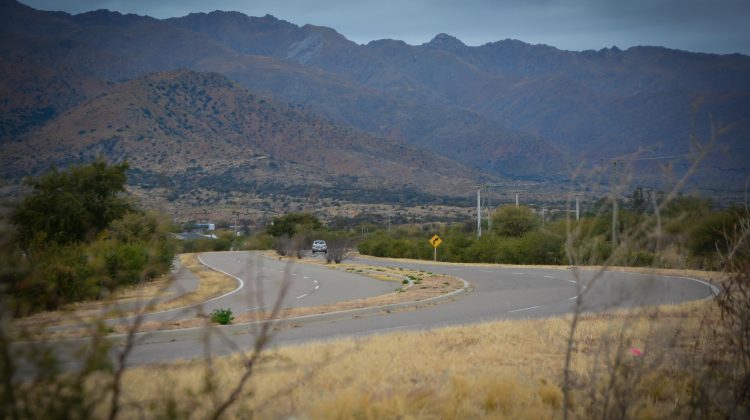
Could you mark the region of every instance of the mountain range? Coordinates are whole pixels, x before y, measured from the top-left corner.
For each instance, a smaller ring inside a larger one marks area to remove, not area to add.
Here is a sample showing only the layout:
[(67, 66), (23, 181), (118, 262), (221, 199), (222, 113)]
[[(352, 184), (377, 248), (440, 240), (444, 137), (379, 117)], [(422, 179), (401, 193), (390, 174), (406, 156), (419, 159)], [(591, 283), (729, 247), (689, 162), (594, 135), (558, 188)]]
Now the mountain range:
[[(12, 0), (0, 0), (0, 64), (2, 176), (10, 180), (36, 173), (51, 164), (63, 165), (101, 154), (114, 159), (128, 159), (143, 183), (161, 177), (183, 180), (184, 188), (207, 179), (223, 180), (234, 188), (254, 188), (267, 182), (282, 188), (311, 184), (327, 188), (380, 188), (452, 196), (466, 194), (466, 186), (479, 182), (510, 183), (530, 180), (550, 186), (567, 184), (575, 170), (618, 159), (658, 163), (679, 175), (708, 143), (711, 148), (690, 186), (709, 194), (731, 194), (742, 189), (750, 168), (750, 57), (738, 54), (726, 55), (703, 54), (653, 47), (574, 52), (509, 39), (472, 47), (449, 35), (439, 34), (430, 42), (417, 46), (394, 40), (378, 40), (360, 46), (330, 28), (308, 25), (300, 26), (270, 16), (252, 17), (236, 12), (199, 13), (163, 20), (102, 10), (74, 15), (36, 10)], [(636, 172), (634, 182), (658, 185), (662, 180), (654, 165)]]

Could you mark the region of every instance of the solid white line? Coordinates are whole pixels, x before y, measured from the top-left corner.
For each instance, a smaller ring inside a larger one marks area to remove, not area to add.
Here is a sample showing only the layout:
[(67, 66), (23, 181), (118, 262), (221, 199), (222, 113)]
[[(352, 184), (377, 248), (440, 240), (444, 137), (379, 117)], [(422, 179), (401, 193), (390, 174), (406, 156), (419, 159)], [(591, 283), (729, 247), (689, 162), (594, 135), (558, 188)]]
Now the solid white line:
[(711, 289), (712, 293), (712, 294), (703, 299), (708, 299), (718, 295), (720, 293), (720, 289), (716, 286), (710, 283), (703, 280), (688, 277), (676, 276), (663, 276), (661, 277), (673, 278), (684, 279), (689, 280), (700, 283), (707, 286)]
[(244, 287), (244, 281), (238, 277), (212, 266), (208, 264), (203, 261), (200, 255), (197, 257), (200, 262), (207, 267), (213, 270), (220, 272), (233, 278), (239, 282), (239, 286), (235, 289), (229, 292), (222, 295), (205, 301), (200, 304), (204, 304), (212, 301), (217, 300), (230, 295), (238, 291)]
[(148, 312), (141, 315), (134, 315), (125, 317), (115, 318), (110, 319), (109, 321), (115, 321), (129, 319), (134, 318), (140, 316), (148, 316), (183, 310), (206, 304), (207, 303), (221, 298), (232, 294), (238, 291), (244, 287), (244, 281), (241, 279), (235, 276), (213, 267), (207, 264), (198, 256), (198, 260), (204, 265), (209, 268), (213, 270), (218, 271), (231, 277), (238, 281), (239, 285), (237, 288), (223, 295), (201, 302), (176, 308), (163, 310), (154, 312)]
[(522, 311), (539, 308), (541, 306), (533, 306), (531, 307), (524, 308), (508, 311), (506, 312), (509, 313), (510, 313)]

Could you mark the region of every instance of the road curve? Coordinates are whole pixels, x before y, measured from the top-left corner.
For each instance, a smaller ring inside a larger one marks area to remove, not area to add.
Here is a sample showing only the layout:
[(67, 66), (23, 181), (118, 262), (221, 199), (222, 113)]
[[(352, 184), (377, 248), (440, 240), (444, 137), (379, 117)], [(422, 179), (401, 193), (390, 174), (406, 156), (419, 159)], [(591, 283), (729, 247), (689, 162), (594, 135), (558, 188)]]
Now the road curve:
[[(585, 310), (598, 311), (614, 308), (680, 302), (710, 298), (717, 290), (706, 282), (689, 278), (617, 272), (605, 272), (586, 292), (580, 287), (592, 278), (594, 272), (585, 270), (514, 268), (390, 261), (360, 257), (355, 262), (384, 266), (410, 268), (455, 276), (468, 281), (474, 290), (459, 300), (411, 311), (309, 323), (300, 327), (279, 330), (272, 340), (274, 346), (340, 337), (357, 336), (399, 330), (414, 330), (503, 319), (555, 316), (571, 312), (578, 294), (584, 291), (582, 298)], [(166, 362), (174, 359), (200, 357), (206, 354), (204, 329), (192, 329), (144, 333), (129, 360), (131, 364)], [(376, 280), (362, 281), (363, 277), (320, 267), (298, 264), (285, 270), (298, 270), (296, 278), (302, 273), (317, 273), (321, 285), (327, 284), (332, 277), (336, 285), (351, 280), (356, 286), (342, 290), (340, 296), (356, 296), (359, 287), (372, 287), (366, 283), (379, 284)], [(275, 268), (277, 261), (250, 253), (213, 253), (205, 262), (230, 273), (237, 273), (241, 268), (239, 264), (249, 258), (264, 260), (255, 264)], [(239, 333), (236, 328), (232, 330), (231, 343), (225, 340), (209, 340), (211, 354), (224, 354), (252, 347), (253, 338), (252, 329)], [(314, 304), (330, 303), (322, 292), (307, 303)], [(295, 294), (307, 290), (302, 287), (289, 295), (300, 296)], [(266, 300), (272, 297), (274, 291), (268, 288)]]
[[(706, 282), (688, 278), (605, 271), (588, 290), (583, 290), (595, 272), (585, 270), (514, 268), (392, 261), (359, 257), (355, 262), (384, 266), (409, 268), (456, 276), (469, 282), (474, 291), (456, 300), (411, 311), (356, 317), (352, 316), (301, 323), (299, 328), (280, 329), (273, 337), (273, 346), (344, 337), (359, 336), (399, 330), (416, 330), (502, 319), (555, 316), (570, 312), (580, 293), (586, 311), (599, 311), (613, 308), (689, 301), (709, 298), (718, 291)], [(313, 265), (295, 264), (264, 257), (261, 253), (227, 252), (200, 254), (205, 263), (238, 279), (238, 287), (232, 292), (199, 306), (148, 315), (150, 319), (167, 320), (191, 315), (200, 310), (207, 312), (214, 308), (231, 308), (238, 313), (273, 301), (284, 278), (291, 279), (292, 284), (284, 302), (284, 307), (313, 306), (390, 292), (395, 285), (358, 275)], [(246, 324), (207, 329), (199, 328), (160, 331), (137, 334), (136, 344), (127, 360), (128, 365), (168, 362), (174, 360), (225, 354), (253, 347), (254, 327)], [(77, 369), (75, 352), (87, 339), (58, 341), (55, 346), (64, 364), (71, 369)], [(117, 357), (123, 341), (122, 336), (112, 336), (112, 356)]]
[[(238, 285), (233, 290), (204, 302), (174, 309), (153, 312), (142, 316), (144, 322), (156, 321), (163, 322), (195, 317), (201, 314), (207, 314), (216, 309), (231, 309), (234, 314), (255, 310), (272, 308), (280, 293), (283, 284), (287, 282), (288, 288), (284, 294), (282, 308), (319, 306), (354, 299), (380, 295), (391, 292), (395, 288), (392, 283), (377, 281), (365, 276), (337, 271), (314, 265), (300, 264), (265, 257), (259, 252), (245, 252), (229, 251), (200, 253), (198, 257), (199, 261), (206, 266), (234, 278)], [(132, 323), (134, 316), (108, 320), (109, 324), (123, 324)]]

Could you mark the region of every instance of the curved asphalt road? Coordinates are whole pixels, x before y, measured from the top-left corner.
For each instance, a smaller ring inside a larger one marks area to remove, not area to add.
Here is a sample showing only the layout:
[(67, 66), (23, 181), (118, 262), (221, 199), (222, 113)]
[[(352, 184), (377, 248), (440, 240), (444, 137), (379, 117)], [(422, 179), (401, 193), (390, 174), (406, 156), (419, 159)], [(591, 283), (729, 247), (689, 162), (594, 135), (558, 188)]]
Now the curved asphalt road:
[[(283, 301), (283, 308), (318, 306), (348, 300), (384, 294), (393, 291), (396, 287), (391, 283), (376, 281), (369, 277), (330, 269), (313, 265), (297, 264), (265, 257), (259, 252), (230, 251), (203, 253), (198, 256), (204, 265), (233, 277), (237, 282), (237, 287), (230, 292), (201, 304), (151, 313), (143, 316), (144, 322), (153, 321), (169, 321), (194, 317), (202, 313), (207, 314), (216, 309), (231, 309), (234, 314), (255, 310), (271, 310), (284, 283), (288, 285)], [(194, 277), (191, 273), (184, 273), (176, 282), (193, 283)], [(133, 317), (110, 320), (110, 324), (132, 322)], [(172, 284), (172, 289), (180, 289), (179, 285)]]
[[(583, 292), (584, 309), (592, 311), (652, 304), (672, 303), (709, 298), (717, 292), (707, 282), (687, 278), (614, 272), (605, 272), (588, 291), (582, 288), (592, 277), (593, 271), (581, 270), (576, 273), (563, 269), (510, 268), (388, 261), (360, 257), (354, 261), (373, 265), (410, 268), (455, 276), (468, 281), (475, 290), (457, 300), (416, 310), (360, 317), (350, 317), (332, 321), (308, 322), (297, 328), (282, 329), (273, 336), (273, 346), (348, 336), (358, 336), (404, 329), (416, 330), (499, 319), (554, 316), (570, 312), (579, 293)], [(245, 280), (243, 288), (230, 295), (206, 304), (204, 308), (231, 307), (239, 311), (257, 306), (261, 300), (254, 298), (247, 280), (253, 277), (261, 279), (263, 302), (272, 302), (284, 275), (291, 276), (293, 284), (284, 306), (311, 306), (371, 295), (386, 293), (394, 289), (393, 283), (386, 283), (361, 276), (316, 266), (286, 263), (263, 257), (258, 253), (228, 252), (201, 254), (202, 259), (209, 265)], [(225, 337), (215, 334), (222, 329), (198, 329), (163, 331), (141, 334), (128, 364), (153, 363), (204, 356), (209, 352), (214, 355), (252, 348), (255, 328), (234, 326)]]

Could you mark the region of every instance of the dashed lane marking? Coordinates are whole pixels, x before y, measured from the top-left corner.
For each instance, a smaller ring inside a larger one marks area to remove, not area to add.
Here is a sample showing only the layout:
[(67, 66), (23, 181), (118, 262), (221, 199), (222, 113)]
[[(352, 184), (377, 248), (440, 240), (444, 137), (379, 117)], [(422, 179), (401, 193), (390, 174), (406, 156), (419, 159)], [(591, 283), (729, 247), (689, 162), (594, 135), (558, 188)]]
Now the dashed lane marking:
[(539, 308), (541, 306), (533, 306), (531, 307), (524, 308), (508, 311), (507, 312), (507, 313), (511, 313), (523, 311)]

